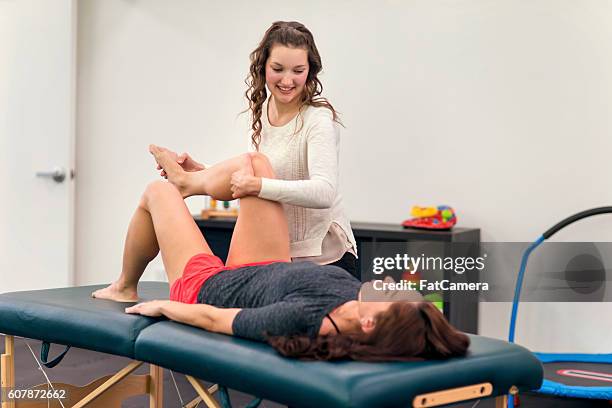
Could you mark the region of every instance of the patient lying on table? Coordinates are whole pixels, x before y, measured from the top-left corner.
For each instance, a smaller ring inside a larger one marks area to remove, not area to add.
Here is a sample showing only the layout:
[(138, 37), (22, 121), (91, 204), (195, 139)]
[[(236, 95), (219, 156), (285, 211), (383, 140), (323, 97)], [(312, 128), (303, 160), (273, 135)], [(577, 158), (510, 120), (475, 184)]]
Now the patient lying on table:
[(170, 151), (153, 145), (149, 150), (167, 175), (168, 181), (157, 181), (148, 185), (130, 222), (125, 243), (121, 276), (111, 285), (92, 294), (96, 298), (128, 302), (138, 301), (137, 284), (148, 263), (161, 253), (170, 286), (170, 300), (154, 300), (126, 308), (126, 312), (151, 316), (160, 316), (215, 332), (268, 342), (285, 356), (326, 360), (346, 358), (374, 361), (443, 358), (465, 354), (469, 344), (469, 338), (451, 326), (435, 306), (426, 302), (400, 302), (377, 295), (376, 301), (366, 301), (361, 283), (341, 268), (310, 263), (291, 263), (286, 219), (281, 204), (251, 196), (241, 198), (241, 210), (234, 230), (226, 264), (213, 254), (192, 217), (184, 201), (185, 197), (202, 194), (221, 200), (232, 200), (229, 178), (237, 171), (273, 179), (274, 173), (266, 157), (258, 153), (245, 154), (225, 161), (202, 171), (186, 172), (176, 163)]

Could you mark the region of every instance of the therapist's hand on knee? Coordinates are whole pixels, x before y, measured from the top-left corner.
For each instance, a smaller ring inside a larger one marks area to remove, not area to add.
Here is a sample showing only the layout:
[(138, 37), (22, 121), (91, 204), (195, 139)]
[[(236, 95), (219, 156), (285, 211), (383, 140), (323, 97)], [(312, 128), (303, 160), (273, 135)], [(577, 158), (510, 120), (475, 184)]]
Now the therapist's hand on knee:
[(235, 200), (236, 199), (251, 195), (257, 196), (261, 190), (261, 178), (252, 175), (245, 171), (240, 170), (232, 174), (230, 182), (231, 186), (232, 196)]

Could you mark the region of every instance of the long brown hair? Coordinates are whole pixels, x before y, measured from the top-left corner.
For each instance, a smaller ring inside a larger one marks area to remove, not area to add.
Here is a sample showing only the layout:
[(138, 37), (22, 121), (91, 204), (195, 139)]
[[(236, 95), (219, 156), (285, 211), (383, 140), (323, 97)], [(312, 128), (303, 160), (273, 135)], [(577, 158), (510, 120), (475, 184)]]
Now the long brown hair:
[(320, 360), (348, 359), (370, 361), (408, 361), (428, 359), (441, 359), (465, 354), (470, 344), (469, 337), (449, 324), (440, 311), (432, 304), (428, 302), (409, 303), (405, 302), (394, 302), (388, 310), (377, 315), (375, 328), (370, 333), (344, 334), (321, 336), (311, 338), (306, 336), (274, 337), (267, 339), (283, 356)]
[(317, 76), (322, 68), (321, 59), (312, 34), (304, 25), (298, 22), (291, 22), (277, 21), (266, 31), (259, 45), (250, 55), (251, 64), (249, 70), (249, 74), (245, 81), (248, 87), (245, 96), (248, 101), (252, 117), (251, 125), (252, 133), (251, 138), (253, 146), (258, 150), (261, 139), (262, 122), (261, 124), (262, 107), (267, 97), (265, 74), (265, 66), (270, 54), (271, 48), (275, 45), (282, 45), (295, 48), (302, 48), (307, 50), (309, 70), (303, 94), (301, 98), (301, 106), (308, 105), (328, 108), (332, 113), (334, 121), (341, 123), (338, 118), (337, 112), (326, 98), (321, 97), (323, 86)]

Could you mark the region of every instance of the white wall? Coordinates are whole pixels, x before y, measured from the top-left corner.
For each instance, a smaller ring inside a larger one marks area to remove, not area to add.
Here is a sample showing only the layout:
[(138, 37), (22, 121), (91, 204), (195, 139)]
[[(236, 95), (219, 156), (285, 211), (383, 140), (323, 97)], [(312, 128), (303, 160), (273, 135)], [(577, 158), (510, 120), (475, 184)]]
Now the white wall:
[[(314, 32), (324, 66), (324, 93), (343, 115), (342, 186), (348, 212), (353, 220), (398, 223), (407, 217), (411, 204), (451, 204), (458, 212), (461, 226), (481, 227), (483, 241), (531, 241), (552, 224), (573, 212), (612, 202), (610, 153), (612, 124), (612, 4), (598, 1), (396, 1), (235, 2), (84, 0), (79, 1), (79, 66), (77, 166), (77, 271), (79, 284), (110, 281), (120, 272), (122, 245), (128, 221), (146, 182), (157, 177), (146, 147), (151, 142), (190, 152), (197, 158), (211, 163), (245, 150), (247, 143), (247, 115), (236, 117), (246, 106), (243, 96), (249, 55), (274, 20), (299, 20)], [(611, 305), (523, 305), (518, 334), (525, 345), (546, 350), (610, 351)], [(559, 233), (559, 240), (612, 240), (612, 217), (598, 217)], [(481, 334), (506, 337), (508, 308), (505, 304), (481, 304)], [(162, 276), (159, 262), (146, 272), (149, 279)], [(189, 203), (195, 213), (201, 208), (202, 198)]]

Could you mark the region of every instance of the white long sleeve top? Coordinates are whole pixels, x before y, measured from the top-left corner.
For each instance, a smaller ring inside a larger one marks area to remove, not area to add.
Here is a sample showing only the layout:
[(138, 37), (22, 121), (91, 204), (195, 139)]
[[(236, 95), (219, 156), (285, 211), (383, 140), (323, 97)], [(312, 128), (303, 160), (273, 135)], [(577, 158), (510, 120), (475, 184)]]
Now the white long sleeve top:
[(356, 243), (350, 226), (350, 222), (343, 209), (342, 198), (338, 191), (339, 167), (339, 125), (333, 121), (333, 114), (328, 108), (308, 106), (285, 126), (273, 127), (267, 117), (269, 97), (263, 105), (261, 140), (259, 150), (268, 157), (276, 174), (276, 179), (263, 178), (259, 197), (282, 203), (288, 222), (291, 246), (291, 254), (293, 258), (307, 257), (316, 262), (318, 256), (327, 262), (334, 254), (322, 254), (323, 240), (333, 223), (337, 224), (346, 235), (347, 245), (337, 259), (347, 250), (356, 253)]

